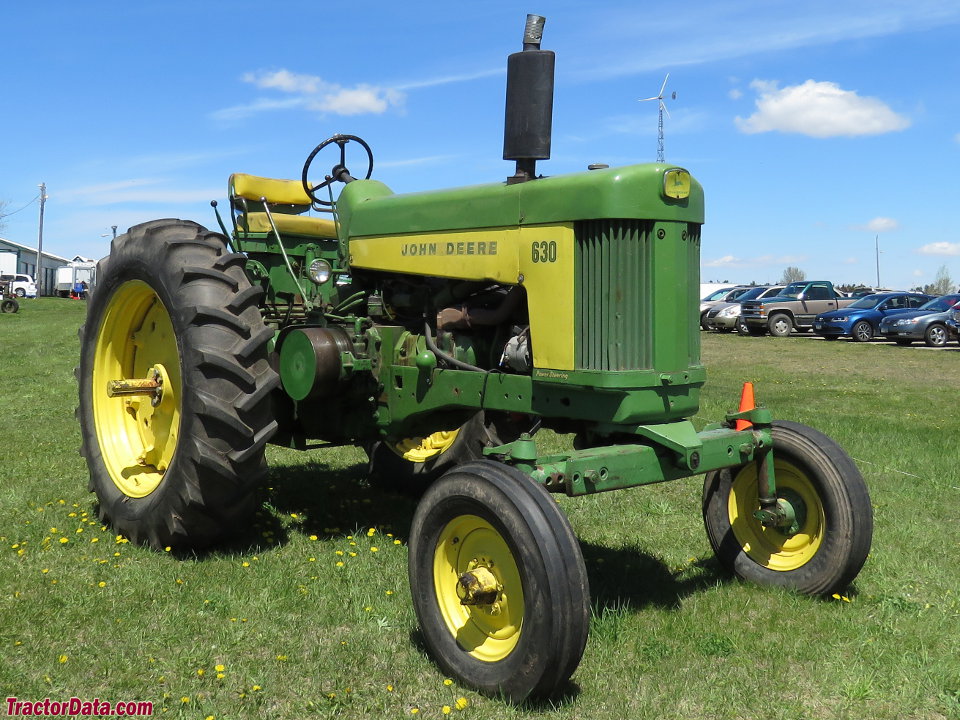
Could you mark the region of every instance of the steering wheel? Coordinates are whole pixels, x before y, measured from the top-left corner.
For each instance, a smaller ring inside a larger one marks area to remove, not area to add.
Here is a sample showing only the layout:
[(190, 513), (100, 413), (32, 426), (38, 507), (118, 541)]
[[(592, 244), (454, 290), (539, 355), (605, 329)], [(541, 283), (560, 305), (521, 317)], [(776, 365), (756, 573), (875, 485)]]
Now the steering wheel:
[[(304, 166), (302, 176), (302, 184), (305, 191), (314, 203), (329, 206), (333, 204), (329, 201), (320, 199), (315, 192), (326, 187), (335, 181), (347, 183), (358, 178), (353, 177), (346, 166), (345, 147), (351, 141), (355, 141), (365, 150), (368, 161), (368, 166), (366, 174), (362, 179), (370, 179), (373, 168), (373, 155), (369, 146), (362, 138), (352, 135), (336, 134), (319, 144), (309, 155)], [(327, 146), (334, 143), (340, 147), (339, 163), (333, 166), (330, 174), (326, 176), (325, 180), (315, 185), (311, 186), (308, 180), (308, 175), (311, 164), (320, 151)]]

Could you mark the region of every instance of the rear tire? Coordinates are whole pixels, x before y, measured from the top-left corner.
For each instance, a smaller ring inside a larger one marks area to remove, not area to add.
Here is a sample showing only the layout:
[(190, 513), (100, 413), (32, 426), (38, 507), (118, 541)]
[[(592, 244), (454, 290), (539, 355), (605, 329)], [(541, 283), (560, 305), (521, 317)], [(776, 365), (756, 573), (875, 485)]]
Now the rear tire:
[(737, 577), (761, 584), (783, 586), (808, 595), (826, 595), (843, 590), (856, 576), (865, 562), (872, 540), (872, 509), (868, 491), (859, 470), (848, 455), (830, 438), (812, 428), (792, 422), (776, 421), (773, 425), (773, 451), (778, 496), (792, 504), (797, 513), (797, 526), (794, 532), (762, 526), (750, 513), (759, 508), (756, 463), (707, 473), (703, 493), (703, 515), (709, 541), (720, 563)]
[(751, 334), (751, 329), (743, 320), (738, 320), (736, 327), (737, 333), (741, 336), (747, 336)]
[(27, 295), (26, 294), (25, 290), (22, 288), (18, 288), (15, 290), (15, 294), (17, 298), (23, 298)]
[(927, 346), (932, 347), (944, 347), (947, 343), (949, 337), (947, 329), (944, 325), (935, 322), (928, 327), (924, 334), (924, 341)]
[[(131, 228), (112, 242), (110, 256), (98, 265), (98, 285), (90, 300), (86, 322), (80, 331), (79, 404), (83, 449), (90, 475), (89, 488), (98, 495), (100, 518), (131, 539), (157, 548), (198, 549), (244, 528), (253, 507), (253, 490), (265, 473), (264, 445), (276, 429), (269, 396), (280, 381), (267, 360), (267, 344), (274, 332), (263, 324), (257, 303), (263, 291), (250, 285), (244, 270), (246, 257), (227, 251), (224, 237), (185, 220), (159, 220)], [(163, 382), (158, 403), (146, 395), (108, 397), (108, 381), (151, 378), (156, 373)]]
[(19, 303), (14, 298), (4, 298), (0, 303), (0, 312), (7, 314), (17, 313), (19, 309)]
[[(590, 619), (588, 582), (580, 547), (565, 516), (546, 490), (517, 469), (490, 461), (478, 461), (453, 469), (429, 488), (418, 506), (410, 529), (409, 576), (414, 607), (426, 647), (442, 672), (485, 694), (502, 696), (515, 703), (534, 697), (548, 697), (561, 689), (579, 664), (586, 642)], [(461, 579), (479, 568), (488, 571), (493, 595), (474, 603), (460, 603), (465, 597)]]

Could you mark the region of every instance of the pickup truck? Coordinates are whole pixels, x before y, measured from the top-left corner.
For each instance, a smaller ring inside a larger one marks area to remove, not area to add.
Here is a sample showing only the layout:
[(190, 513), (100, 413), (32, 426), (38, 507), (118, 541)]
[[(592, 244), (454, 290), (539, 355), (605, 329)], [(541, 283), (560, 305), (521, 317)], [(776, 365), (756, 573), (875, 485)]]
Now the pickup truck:
[(845, 307), (855, 302), (856, 298), (846, 297), (837, 292), (829, 281), (801, 281), (790, 283), (776, 296), (742, 302), (741, 317), (751, 335), (762, 335), (768, 332), (775, 337), (784, 337), (789, 335), (792, 330), (805, 331), (812, 329), (814, 318), (821, 313)]

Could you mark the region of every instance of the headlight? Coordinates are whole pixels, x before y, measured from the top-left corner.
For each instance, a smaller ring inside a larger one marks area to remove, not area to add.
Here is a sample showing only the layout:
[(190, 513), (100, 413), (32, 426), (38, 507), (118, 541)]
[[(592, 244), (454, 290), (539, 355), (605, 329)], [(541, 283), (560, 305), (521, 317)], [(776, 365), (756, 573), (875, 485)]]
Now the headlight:
[(827, 320), (835, 322), (846, 322), (849, 318), (846, 316), (836, 316), (838, 317), (834, 317), (824, 320)]
[(332, 268), (326, 260), (320, 259), (316, 259), (309, 265), (308, 274), (310, 278), (315, 284), (320, 285), (328, 281), (331, 275)]
[(741, 309), (739, 305), (734, 305), (736, 306), (731, 306), (720, 311), (717, 315), (724, 317), (736, 317), (740, 315)]
[(915, 324), (917, 322), (912, 319), (901, 319), (892, 323), (896, 326), (901, 327)]

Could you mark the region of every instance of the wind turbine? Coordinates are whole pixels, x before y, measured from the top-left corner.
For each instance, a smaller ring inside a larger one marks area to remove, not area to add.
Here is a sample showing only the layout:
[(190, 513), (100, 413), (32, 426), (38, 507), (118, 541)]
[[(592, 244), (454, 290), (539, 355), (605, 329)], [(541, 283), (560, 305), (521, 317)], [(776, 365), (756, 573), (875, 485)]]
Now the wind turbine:
[[(658, 145), (657, 162), (664, 162), (664, 145), (663, 116), (665, 112), (668, 118), (671, 117), (664, 102), (664, 91), (669, 77), (669, 73), (667, 73), (657, 96), (638, 100), (642, 102), (658, 100)], [(671, 99), (676, 100), (676, 91), (671, 93)]]

